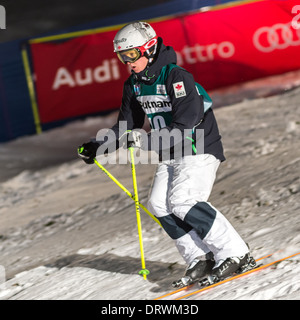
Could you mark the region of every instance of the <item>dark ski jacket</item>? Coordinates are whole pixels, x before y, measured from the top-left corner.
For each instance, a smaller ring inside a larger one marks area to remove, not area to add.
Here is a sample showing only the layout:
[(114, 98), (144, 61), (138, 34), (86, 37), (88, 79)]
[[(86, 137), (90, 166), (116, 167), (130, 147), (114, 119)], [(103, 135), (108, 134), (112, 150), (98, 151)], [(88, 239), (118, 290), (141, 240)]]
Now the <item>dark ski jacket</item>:
[[(191, 73), (180, 67), (176, 67), (171, 70), (165, 82), (165, 87), (170, 99), (172, 108), (171, 112), (172, 118), (171, 122), (163, 129), (169, 130), (178, 129), (184, 133), (184, 129), (195, 129), (204, 129), (204, 153), (213, 155), (221, 161), (225, 161), (221, 139), (213, 110), (211, 108), (204, 113), (203, 97), (197, 91), (195, 85), (195, 81)], [(171, 64), (176, 64), (177, 60), (175, 51), (172, 47), (164, 45), (162, 39), (158, 37), (158, 49), (153, 63), (140, 73), (134, 73), (124, 82), (122, 102), (118, 117), (118, 122), (111, 128), (115, 133), (117, 138), (123, 134), (119, 129), (119, 121), (126, 121), (128, 130), (138, 129), (143, 127), (145, 118), (145, 113), (133, 90), (133, 80), (144, 85), (153, 85), (158, 78), (164, 66)], [(177, 98), (173, 84), (179, 83), (184, 83), (185, 96)], [(153, 133), (148, 133), (148, 150), (152, 150)], [(162, 161), (163, 148), (160, 144), (158, 152)], [(170, 149), (173, 147), (171, 142)], [(183, 136), (182, 139), (187, 138)], [(155, 130), (158, 135), (159, 133)]]

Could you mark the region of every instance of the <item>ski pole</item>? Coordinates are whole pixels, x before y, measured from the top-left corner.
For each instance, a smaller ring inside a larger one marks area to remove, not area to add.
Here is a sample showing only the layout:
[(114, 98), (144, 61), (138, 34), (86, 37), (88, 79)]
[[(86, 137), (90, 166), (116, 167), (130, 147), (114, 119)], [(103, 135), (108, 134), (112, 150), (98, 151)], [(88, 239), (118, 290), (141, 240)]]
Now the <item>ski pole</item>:
[[(135, 199), (134, 197), (127, 188), (118, 181), (107, 169), (94, 158), (94, 162), (106, 175), (122, 189), (131, 199), (135, 201)], [(162, 226), (158, 219), (144, 206), (139, 202), (138, 203), (138, 204), (152, 219), (162, 227)]]
[(144, 279), (147, 280), (147, 275), (149, 274), (149, 270), (146, 269), (145, 262), (143, 245), (142, 232), (141, 220), (140, 215), (138, 193), (136, 175), (134, 159), (134, 149), (133, 147), (129, 147), (130, 154), (131, 158), (132, 176), (133, 179), (134, 197), (136, 211), (137, 223), (138, 228), (139, 240), (141, 256), (141, 260), (142, 270), (138, 273), (142, 275)]

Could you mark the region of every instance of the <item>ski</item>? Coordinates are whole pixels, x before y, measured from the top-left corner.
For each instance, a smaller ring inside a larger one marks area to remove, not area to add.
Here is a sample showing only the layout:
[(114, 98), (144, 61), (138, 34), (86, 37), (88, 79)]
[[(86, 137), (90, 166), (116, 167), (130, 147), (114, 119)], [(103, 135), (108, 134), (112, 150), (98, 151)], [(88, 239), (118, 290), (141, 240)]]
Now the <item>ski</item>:
[(239, 278), (266, 268), (271, 266), (275, 264), (293, 257), (300, 254), (300, 252), (299, 252), (292, 255), (279, 259), (267, 264), (264, 264), (258, 267), (245, 272), (237, 275), (235, 275), (226, 279), (210, 285), (206, 286), (203, 288), (192, 292), (182, 296), (176, 299), (176, 300), (180, 300), (191, 296), (207, 290), (214, 287), (218, 286), (222, 284)]
[[(163, 299), (167, 297), (173, 298), (175, 300), (179, 300), (187, 298), (191, 296), (205, 291), (209, 289), (213, 288), (222, 284), (239, 278), (266, 268), (276, 264), (277, 263), (288, 259), (300, 254), (300, 252), (299, 252), (292, 255), (279, 259), (267, 264), (263, 264), (256, 267), (250, 270), (240, 274), (234, 275), (218, 282), (211, 284), (209, 284), (199, 289), (191, 291), (191, 292), (184, 294), (185, 292), (195, 288), (196, 286), (197, 288), (197, 283), (195, 283), (166, 294), (155, 299), (153, 300), (158, 300)], [(257, 262), (272, 256), (274, 253), (260, 258), (255, 261)]]
[[(182, 287), (159, 297), (153, 300), (158, 300), (163, 299), (167, 297), (173, 296), (177, 296), (177, 294), (182, 292), (183, 291), (187, 291), (191, 289), (196, 286), (197, 286), (197, 282), (194, 283), (183, 287)], [(272, 256), (274, 253), (270, 254), (269, 254), (258, 259), (255, 261), (257, 262)]]

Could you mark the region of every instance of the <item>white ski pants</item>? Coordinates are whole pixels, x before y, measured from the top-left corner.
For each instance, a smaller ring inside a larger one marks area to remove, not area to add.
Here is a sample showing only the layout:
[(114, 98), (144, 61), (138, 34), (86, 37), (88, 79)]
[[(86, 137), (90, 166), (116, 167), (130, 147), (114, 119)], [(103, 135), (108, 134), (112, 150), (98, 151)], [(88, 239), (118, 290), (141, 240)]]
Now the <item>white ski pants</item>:
[(171, 160), (165, 161), (159, 164), (155, 175), (152, 189), (149, 201), (149, 209), (160, 221), (164, 229), (175, 242), (177, 249), (187, 264), (190, 264), (195, 257), (200, 257), (209, 252), (213, 253), (216, 264), (220, 261), (232, 256), (241, 256), (249, 251), (248, 247), (227, 219), (215, 208), (207, 201), (210, 195), (215, 180), (216, 174), (220, 161), (212, 155), (206, 154), (187, 156), (177, 160)]

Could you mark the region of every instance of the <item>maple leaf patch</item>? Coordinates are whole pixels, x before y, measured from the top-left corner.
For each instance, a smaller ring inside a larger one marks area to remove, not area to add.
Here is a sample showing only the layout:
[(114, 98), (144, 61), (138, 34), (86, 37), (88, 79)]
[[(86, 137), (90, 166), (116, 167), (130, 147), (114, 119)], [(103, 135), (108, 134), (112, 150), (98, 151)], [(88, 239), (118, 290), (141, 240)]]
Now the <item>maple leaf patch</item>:
[(186, 92), (185, 89), (184, 84), (181, 80), (181, 82), (173, 83), (174, 93), (175, 93), (175, 97), (178, 98), (186, 96)]

